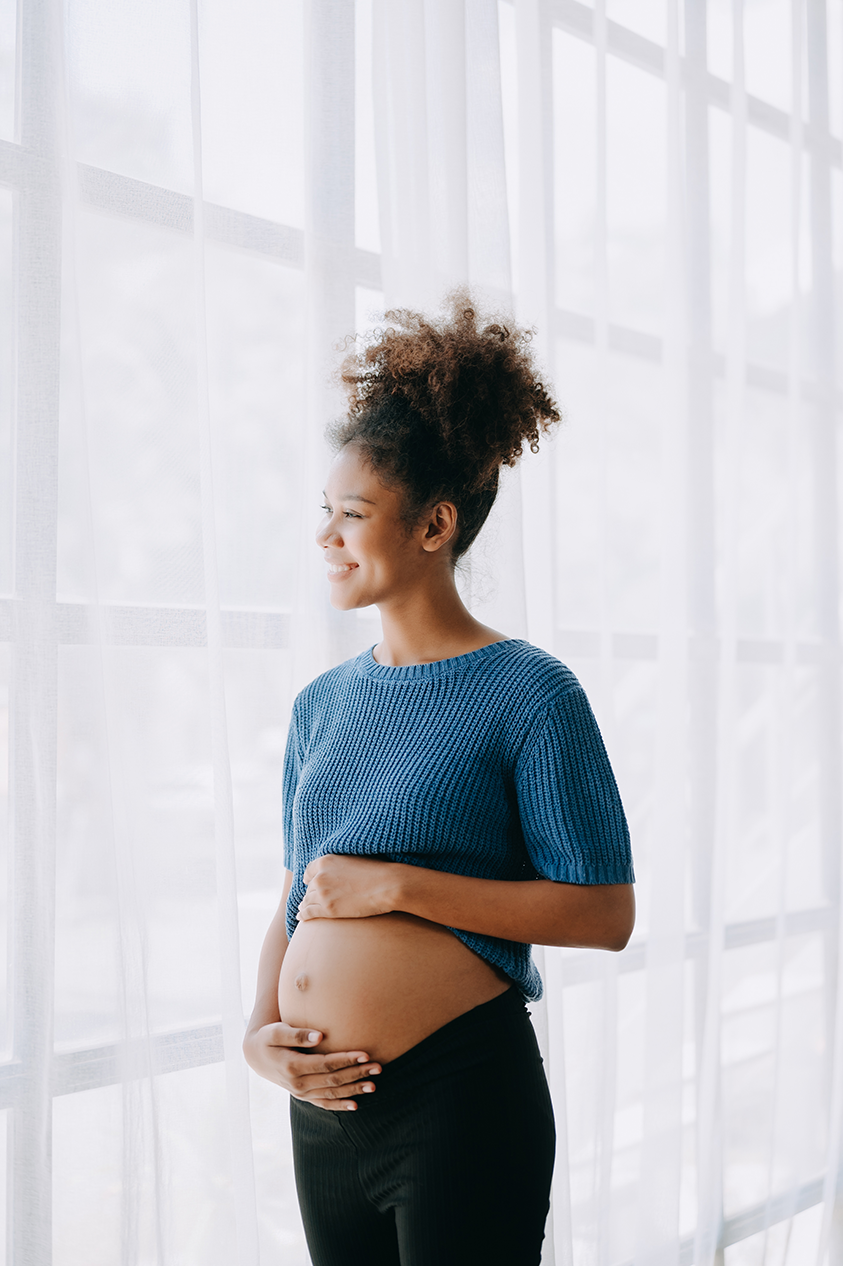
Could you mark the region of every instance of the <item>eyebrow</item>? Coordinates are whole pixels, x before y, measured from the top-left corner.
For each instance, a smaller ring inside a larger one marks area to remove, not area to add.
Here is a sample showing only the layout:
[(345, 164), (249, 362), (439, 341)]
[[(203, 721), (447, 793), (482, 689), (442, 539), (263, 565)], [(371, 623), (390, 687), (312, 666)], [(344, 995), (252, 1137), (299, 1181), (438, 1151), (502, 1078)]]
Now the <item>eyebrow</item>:
[[(346, 493), (341, 495), (340, 500), (361, 502), (367, 504), (374, 505), (376, 503), (368, 499), (357, 494)], [(323, 491), (323, 496), (327, 498), (327, 494)]]

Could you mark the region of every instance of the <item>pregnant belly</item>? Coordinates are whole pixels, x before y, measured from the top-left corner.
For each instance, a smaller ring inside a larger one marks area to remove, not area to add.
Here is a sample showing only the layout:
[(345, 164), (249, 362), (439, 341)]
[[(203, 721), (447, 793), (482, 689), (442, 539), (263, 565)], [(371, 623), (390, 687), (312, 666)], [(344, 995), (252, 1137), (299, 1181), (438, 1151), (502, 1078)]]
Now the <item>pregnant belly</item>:
[(371, 1059), (387, 1063), (460, 1014), (504, 992), (512, 982), (478, 956), (447, 928), (405, 913), (392, 913), (361, 919), (315, 919), (299, 923), (286, 951), (279, 980), (279, 1012), (286, 1024), (320, 1030), (325, 1036), (316, 1051), (364, 1050)]

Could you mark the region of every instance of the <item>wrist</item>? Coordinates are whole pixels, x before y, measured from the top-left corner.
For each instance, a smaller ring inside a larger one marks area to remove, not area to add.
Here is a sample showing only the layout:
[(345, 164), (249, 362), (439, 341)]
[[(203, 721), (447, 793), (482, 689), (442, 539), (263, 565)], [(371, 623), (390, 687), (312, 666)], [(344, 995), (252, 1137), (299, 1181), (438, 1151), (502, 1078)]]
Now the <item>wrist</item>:
[(245, 1029), (244, 1040), (253, 1036), (263, 1028), (270, 1024), (280, 1022), (280, 1016), (276, 1008), (273, 1012), (255, 1010), (247, 1021)]
[(390, 902), (392, 910), (397, 912), (416, 913), (414, 905), (418, 895), (422, 872), (420, 868), (406, 863), (392, 863), (392, 881), (390, 895)]

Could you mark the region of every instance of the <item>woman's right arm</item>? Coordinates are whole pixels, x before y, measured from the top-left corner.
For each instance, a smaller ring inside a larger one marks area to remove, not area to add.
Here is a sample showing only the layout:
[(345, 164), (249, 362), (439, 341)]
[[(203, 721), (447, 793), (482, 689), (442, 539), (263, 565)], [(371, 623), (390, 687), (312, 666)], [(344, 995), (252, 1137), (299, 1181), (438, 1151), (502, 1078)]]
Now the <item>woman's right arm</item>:
[(318, 1045), (323, 1037), (323, 1033), (293, 1028), (281, 1020), (278, 1005), (278, 980), (288, 944), (285, 911), (293, 877), (287, 870), (281, 901), (267, 932), (260, 955), (255, 1006), (247, 1026), (243, 1047), (245, 1058), (255, 1072), (289, 1091), (294, 1096), (330, 1110), (355, 1110), (357, 1105), (351, 1097), (366, 1092), (367, 1085), (374, 1089), (374, 1083), (357, 1080), (381, 1071), (377, 1063), (361, 1069), (369, 1060), (367, 1053), (361, 1051), (327, 1054), (307, 1054), (293, 1048)]

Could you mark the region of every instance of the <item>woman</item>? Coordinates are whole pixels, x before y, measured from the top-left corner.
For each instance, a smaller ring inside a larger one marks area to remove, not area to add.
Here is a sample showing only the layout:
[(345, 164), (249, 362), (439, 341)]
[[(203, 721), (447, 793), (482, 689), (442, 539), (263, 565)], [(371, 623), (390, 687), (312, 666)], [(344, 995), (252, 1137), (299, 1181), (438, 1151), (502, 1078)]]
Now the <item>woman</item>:
[(317, 678), (296, 699), (286, 755), (284, 786), (286, 885), (261, 954), (257, 999), (243, 1048), (253, 1069), (290, 1091), (297, 1187), (313, 1266), (526, 1266), (539, 1263), (553, 1167), (554, 1125), (547, 1086), (525, 1002), (541, 996), (541, 981), (530, 957), (530, 943), (623, 949), (633, 927), (632, 867), (625, 818), (596, 723), (575, 676), (549, 654), (480, 624), (458, 598), (453, 569), (478, 534), (494, 502), (500, 471), (558, 421), (558, 412), (532, 367), (528, 334), (500, 324), (481, 325), (465, 294), (457, 294), (441, 323), (407, 312), (387, 314), (394, 324), (343, 363), (349, 418), (337, 428), (317, 544), (325, 559), (332, 604), (343, 611), (377, 604), (384, 632), (379, 645)]

